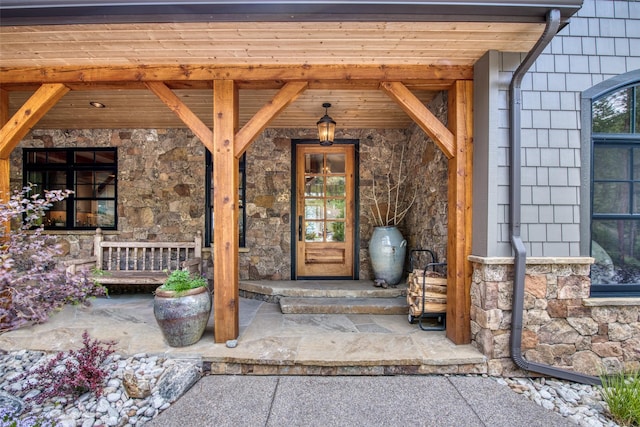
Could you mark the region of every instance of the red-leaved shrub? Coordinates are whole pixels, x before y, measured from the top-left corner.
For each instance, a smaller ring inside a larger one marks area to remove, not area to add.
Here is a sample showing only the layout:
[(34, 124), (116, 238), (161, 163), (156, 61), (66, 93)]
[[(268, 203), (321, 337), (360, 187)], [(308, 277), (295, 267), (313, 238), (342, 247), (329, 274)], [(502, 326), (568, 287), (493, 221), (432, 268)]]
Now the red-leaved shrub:
[(110, 354), (114, 353), (113, 347), (116, 343), (112, 341), (91, 340), (86, 329), (83, 333), (83, 347), (78, 350), (71, 350), (67, 352), (59, 352), (45, 364), (38, 365), (34, 370), (25, 374), (27, 381), (23, 391), (37, 390), (41, 392), (32, 398), (37, 403), (41, 403), (50, 398), (67, 396), (76, 397), (90, 391), (99, 397), (102, 393), (109, 369), (102, 366)]

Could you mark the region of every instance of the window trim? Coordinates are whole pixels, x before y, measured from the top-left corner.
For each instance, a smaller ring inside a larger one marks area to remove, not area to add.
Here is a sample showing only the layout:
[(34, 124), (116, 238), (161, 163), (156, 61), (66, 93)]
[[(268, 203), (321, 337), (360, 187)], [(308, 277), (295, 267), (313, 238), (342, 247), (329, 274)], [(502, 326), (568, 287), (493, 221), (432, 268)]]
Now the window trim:
[[(594, 137), (592, 130), (592, 108), (593, 102), (606, 95), (640, 83), (640, 70), (635, 70), (614, 77), (600, 83), (582, 92), (581, 97), (581, 163), (582, 167), (581, 178), (581, 191), (580, 195), (583, 202), (580, 206), (580, 256), (591, 256), (591, 223), (593, 215), (592, 210), (593, 155)], [(591, 297), (623, 297), (640, 296), (640, 283), (638, 284), (610, 285), (603, 285), (591, 284)], [(640, 139), (640, 134), (598, 134), (597, 139), (621, 140)]]
[[(117, 207), (118, 195), (118, 152), (117, 147), (60, 147), (56, 148), (32, 147), (27, 148), (23, 148), (22, 154), (23, 172), (23, 186), (29, 185), (29, 181), (28, 177), (30, 172), (34, 172), (41, 171), (45, 172), (54, 171), (64, 171), (66, 174), (66, 189), (75, 190), (77, 184), (76, 179), (75, 172), (80, 171), (96, 171), (113, 170), (116, 176), (114, 180), (114, 196), (91, 199), (83, 197), (79, 200), (113, 200), (115, 207), (113, 214), (114, 216), (114, 226), (99, 225), (93, 226), (76, 226), (73, 220), (75, 218), (76, 200), (75, 193), (70, 194), (67, 200), (66, 209), (66, 218), (64, 227), (56, 226), (45, 226), (45, 230), (50, 231), (73, 231), (94, 230), (99, 227), (105, 230), (117, 230), (118, 224), (118, 211)], [(75, 157), (73, 153), (84, 152), (113, 152), (114, 164), (105, 164), (101, 167), (96, 167), (96, 163), (90, 164), (76, 163), (75, 161), (69, 162), (69, 160)], [(62, 163), (51, 163), (43, 164), (29, 163), (29, 154), (40, 152), (64, 152), (68, 162)]]

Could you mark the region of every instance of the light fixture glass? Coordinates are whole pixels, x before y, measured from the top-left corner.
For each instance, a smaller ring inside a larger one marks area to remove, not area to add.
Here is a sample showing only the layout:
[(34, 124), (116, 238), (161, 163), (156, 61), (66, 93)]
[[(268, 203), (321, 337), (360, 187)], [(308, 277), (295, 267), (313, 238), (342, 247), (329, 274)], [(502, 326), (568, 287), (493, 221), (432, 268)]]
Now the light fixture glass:
[(94, 101), (90, 101), (89, 103), (92, 107), (97, 108), (106, 108), (106, 105), (100, 102)]
[(336, 122), (328, 115), (327, 110), (332, 105), (329, 103), (324, 103), (323, 106), (325, 109), (325, 114), (317, 123), (318, 134), (320, 145), (325, 146), (329, 146), (333, 144), (335, 132)]

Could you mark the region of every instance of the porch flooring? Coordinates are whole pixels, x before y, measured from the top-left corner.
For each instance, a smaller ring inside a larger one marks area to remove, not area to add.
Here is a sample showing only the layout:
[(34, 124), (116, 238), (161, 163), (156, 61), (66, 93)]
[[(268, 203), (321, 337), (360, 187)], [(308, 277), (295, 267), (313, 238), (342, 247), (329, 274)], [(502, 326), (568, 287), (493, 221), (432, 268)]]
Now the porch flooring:
[(455, 345), (446, 338), (444, 331), (422, 331), (417, 324), (410, 324), (405, 315), (333, 314), (282, 314), (279, 304), (246, 298), (240, 298), (240, 335), (235, 349), (213, 342), (213, 315), (202, 339), (194, 345), (182, 348), (172, 348), (166, 344), (153, 316), (153, 296), (146, 294), (118, 295), (94, 300), (91, 307), (69, 306), (54, 315), (44, 324), (27, 327), (0, 335), (0, 351), (26, 350), (58, 351), (79, 347), (83, 330), (88, 330), (92, 338), (117, 341), (116, 350), (124, 356), (142, 353), (201, 359), (207, 371), (220, 374), (383, 375), (387, 374), (484, 373), (487, 369), (486, 358), (471, 345)]

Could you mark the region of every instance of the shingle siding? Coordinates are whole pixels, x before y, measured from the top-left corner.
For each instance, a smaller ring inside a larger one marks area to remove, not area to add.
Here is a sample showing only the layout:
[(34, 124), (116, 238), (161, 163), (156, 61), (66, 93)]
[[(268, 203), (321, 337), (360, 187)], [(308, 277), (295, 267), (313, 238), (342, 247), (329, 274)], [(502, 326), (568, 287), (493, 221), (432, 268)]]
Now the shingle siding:
[[(572, 256), (589, 255), (580, 253), (581, 209), (588, 209), (588, 199), (583, 207), (580, 202), (581, 186), (589, 184), (581, 174), (581, 141), (580, 100), (581, 92), (609, 78), (640, 68), (640, 1), (585, 0), (583, 7), (565, 28), (558, 34), (538, 59), (523, 81), (522, 88), (523, 101), (521, 122), (522, 128), (522, 233), (529, 256)], [(512, 74), (525, 54), (503, 53), (497, 62), (499, 81), (499, 126), (506, 131), (495, 134), (503, 138), (497, 145), (508, 148), (508, 86)], [(498, 242), (494, 256), (510, 256), (511, 252), (508, 224), (508, 176), (500, 174), (498, 202), (506, 214), (498, 219)], [(508, 168), (508, 150), (494, 154), (499, 156), (498, 165)]]

